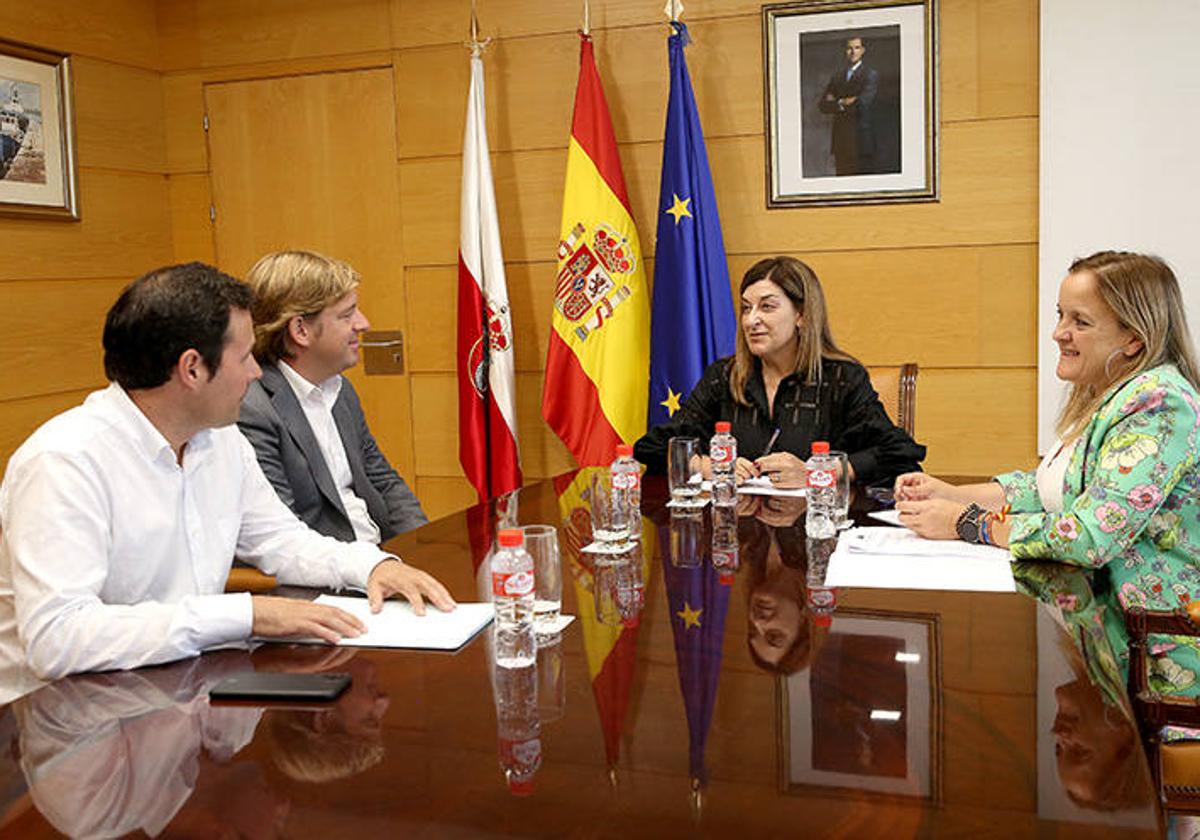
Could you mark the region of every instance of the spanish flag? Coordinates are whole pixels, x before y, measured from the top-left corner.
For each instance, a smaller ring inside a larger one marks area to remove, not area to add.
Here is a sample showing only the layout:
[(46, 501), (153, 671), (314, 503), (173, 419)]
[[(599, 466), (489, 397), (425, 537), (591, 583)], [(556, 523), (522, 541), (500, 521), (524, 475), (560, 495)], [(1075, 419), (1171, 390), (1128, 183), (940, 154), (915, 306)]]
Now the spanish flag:
[(617, 443), (634, 441), (646, 431), (649, 364), (649, 303), (640, 245), (621, 168), (609, 112), (596, 66), (590, 36), (581, 33), (581, 57), (568, 157), (561, 233), (557, 256), (558, 270), (541, 414), (582, 466), (610, 464)]

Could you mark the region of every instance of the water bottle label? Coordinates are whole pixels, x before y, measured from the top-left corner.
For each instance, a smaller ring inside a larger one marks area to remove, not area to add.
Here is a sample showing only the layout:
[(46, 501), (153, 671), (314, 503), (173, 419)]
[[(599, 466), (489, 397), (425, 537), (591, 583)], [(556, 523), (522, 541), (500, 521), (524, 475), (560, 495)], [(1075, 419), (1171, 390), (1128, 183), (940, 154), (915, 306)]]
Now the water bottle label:
[(523, 597), (533, 593), (535, 581), (534, 573), (529, 570), (509, 573), (497, 572), (492, 572), (492, 591), (494, 596), (505, 597)]
[(734, 457), (734, 449), (732, 446), (720, 444), (712, 444), (710, 448), (710, 458), (715, 463), (724, 463), (732, 461)]
[(639, 474), (633, 471), (625, 473), (615, 473), (612, 477), (612, 487), (619, 489), (633, 489), (638, 486), (640, 478)]
[(832, 470), (821, 470), (810, 470), (808, 473), (808, 486), (822, 489), (832, 487), (835, 481), (835, 477)]

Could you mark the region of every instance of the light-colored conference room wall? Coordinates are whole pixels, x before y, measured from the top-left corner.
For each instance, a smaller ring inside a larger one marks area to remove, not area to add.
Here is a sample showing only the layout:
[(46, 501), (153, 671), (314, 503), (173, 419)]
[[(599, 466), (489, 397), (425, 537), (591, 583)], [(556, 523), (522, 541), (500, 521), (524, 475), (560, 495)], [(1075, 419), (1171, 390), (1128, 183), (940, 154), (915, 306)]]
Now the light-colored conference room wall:
[[(0, 370), (0, 459), (42, 418), (99, 382), (98, 320), (119, 282), (169, 258), (217, 260), (209, 218), (211, 172), (202, 121), (206, 84), (379, 67), (392, 69), (396, 94), (395, 176), (399, 185), (399, 270), (386, 278), (363, 278), (367, 298), (382, 299), (372, 283), (399, 283), (402, 305), (374, 321), (406, 330), (409, 369), (403, 415), (372, 419), (433, 514), (474, 500), (457, 463), (453, 338), (461, 135), (467, 78), (467, 0), (364, 0), (346, 5), (308, 0), (165, 0), (156, 4), (110, 0), (102, 20), (74, 13), (89, 4), (45, 4), (40, 26), (18, 26), (0, 11), (0, 35), (80, 53), (77, 95), (85, 220), (74, 232), (47, 223), (0, 220), (0, 231), (22, 256), (0, 268), (7, 290), (34, 296), (35, 310), (7, 306)], [(940, 5), (941, 201), (935, 204), (766, 210), (764, 198), (761, 6), (744, 0), (692, 0), (684, 12), (695, 42), (687, 52), (708, 144), (733, 281), (759, 257), (786, 252), (809, 260), (825, 282), (837, 339), (869, 366), (919, 362), (917, 437), (930, 448), (926, 468), (940, 473), (987, 473), (1032, 462), (1035, 450), (1037, 203), (1037, 0), (945, 0)], [(569, 469), (570, 458), (539, 418), (539, 409), (571, 106), (577, 72), (579, 3), (482, 2), (478, 4), (484, 33), (495, 38), (485, 58), (493, 162), (516, 337), (522, 459), (528, 479)], [(593, 35), (647, 262), (651, 266), (667, 76), (661, 2), (592, 2)], [(64, 289), (64, 304), (40, 304), (59, 283), (84, 279), (91, 298)], [(89, 62), (120, 82), (85, 86)], [(407, 444), (389, 445), (393, 423)]]

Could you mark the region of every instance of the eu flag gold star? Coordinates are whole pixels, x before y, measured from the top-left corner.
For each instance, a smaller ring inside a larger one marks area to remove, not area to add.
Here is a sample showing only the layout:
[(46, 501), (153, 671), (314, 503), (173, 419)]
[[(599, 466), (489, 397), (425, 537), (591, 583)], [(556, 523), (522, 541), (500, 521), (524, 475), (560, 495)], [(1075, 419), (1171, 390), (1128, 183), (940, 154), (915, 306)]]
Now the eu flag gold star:
[(704, 609), (694, 609), (685, 601), (684, 609), (676, 613), (684, 622), (685, 629), (693, 627), (701, 627), (700, 616)]
[(666, 213), (674, 216), (676, 225), (678, 225), (684, 216), (691, 218), (693, 217), (688, 208), (691, 199), (687, 198), (681, 200), (678, 195), (673, 193), (673, 206), (665, 211)]
[(675, 393), (668, 385), (668, 395), (666, 399), (659, 404), (666, 408), (670, 418), (680, 407), (680, 402), (681, 394)]

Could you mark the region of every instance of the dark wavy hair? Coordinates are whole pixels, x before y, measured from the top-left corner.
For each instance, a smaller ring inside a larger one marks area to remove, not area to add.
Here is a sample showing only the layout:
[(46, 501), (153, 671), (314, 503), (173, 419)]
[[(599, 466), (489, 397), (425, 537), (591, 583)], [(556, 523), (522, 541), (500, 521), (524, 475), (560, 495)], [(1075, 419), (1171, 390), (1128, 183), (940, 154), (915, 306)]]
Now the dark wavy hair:
[(127, 390), (155, 388), (166, 383), (181, 355), (192, 348), (200, 354), (211, 378), (219, 368), (232, 309), (250, 310), (253, 300), (251, 288), (208, 264), (193, 262), (152, 270), (125, 288), (108, 312), (103, 332), (104, 364), (106, 376)]

